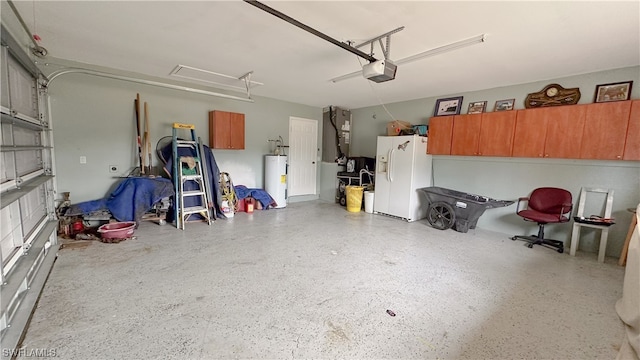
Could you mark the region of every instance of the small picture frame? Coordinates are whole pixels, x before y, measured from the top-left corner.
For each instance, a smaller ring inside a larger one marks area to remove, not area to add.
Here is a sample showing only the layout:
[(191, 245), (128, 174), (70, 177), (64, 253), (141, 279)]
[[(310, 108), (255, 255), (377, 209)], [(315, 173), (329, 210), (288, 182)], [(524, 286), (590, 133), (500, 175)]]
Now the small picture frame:
[(631, 92), (633, 81), (628, 81), (624, 82), (605, 84), (597, 85), (594, 98), (594, 102), (597, 103), (617, 101), (629, 100)]
[(458, 96), (460, 97), (455, 97), (439, 99), (436, 102), (434, 116), (439, 116), (456, 115), (460, 114), (462, 104), (463, 96)]
[(503, 100), (500, 100), (495, 102), (494, 110), (495, 112), (500, 111), (506, 111), (513, 110), (514, 108), (515, 99), (507, 99)]
[(468, 108), (467, 114), (480, 114), (484, 112), (485, 112), (487, 101), (482, 101), (480, 102), (473, 102), (469, 103)]

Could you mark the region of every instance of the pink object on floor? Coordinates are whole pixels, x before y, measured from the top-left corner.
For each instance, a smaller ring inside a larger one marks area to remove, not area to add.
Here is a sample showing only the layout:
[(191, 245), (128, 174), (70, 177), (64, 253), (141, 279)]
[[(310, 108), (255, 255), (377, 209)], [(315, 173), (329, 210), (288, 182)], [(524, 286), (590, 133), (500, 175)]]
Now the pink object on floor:
[(117, 222), (103, 225), (99, 227), (98, 231), (101, 235), (102, 238), (111, 239), (116, 238), (120, 239), (132, 237), (136, 224), (135, 222)]

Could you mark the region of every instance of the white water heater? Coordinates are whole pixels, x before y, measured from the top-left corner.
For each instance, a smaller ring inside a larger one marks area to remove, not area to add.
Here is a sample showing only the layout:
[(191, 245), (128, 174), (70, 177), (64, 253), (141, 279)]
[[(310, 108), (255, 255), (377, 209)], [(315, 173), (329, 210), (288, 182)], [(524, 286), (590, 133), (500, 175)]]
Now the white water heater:
[(277, 204), (276, 208), (281, 208), (286, 207), (287, 195), (287, 156), (283, 155), (265, 155), (265, 189)]

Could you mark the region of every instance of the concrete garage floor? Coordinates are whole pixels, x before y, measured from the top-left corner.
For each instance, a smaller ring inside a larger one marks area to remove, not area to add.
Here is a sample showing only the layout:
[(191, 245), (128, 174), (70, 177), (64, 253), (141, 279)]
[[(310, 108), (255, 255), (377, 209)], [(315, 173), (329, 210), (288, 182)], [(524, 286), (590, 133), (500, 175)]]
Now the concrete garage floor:
[(476, 229), (464, 234), (451, 230), (443, 231), (432, 229), (425, 220), (411, 223), (378, 215), (348, 212), (336, 204), (319, 201), (289, 204), (288, 208), (237, 214), (234, 219), (217, 221), (209, 227), (202, 223), (188, 223), (185, 231), (144, 222), (136, 232), (137, 239), (115, 244), (95, 242), (85, 248), (61, 249), (22, 345), (27, 349), (54, 349), (58, 359), (126, 359), (298, 358), (561, 359), (614, 358), (623, 336), (623, 326), (613, 307), (621, 294), (624, 269), (610, 259), (604, 264), (597, 263), (595, 253), (576, 258), (537, 246), (529, 250), (522, 241), (512, 242), (507, 235)]

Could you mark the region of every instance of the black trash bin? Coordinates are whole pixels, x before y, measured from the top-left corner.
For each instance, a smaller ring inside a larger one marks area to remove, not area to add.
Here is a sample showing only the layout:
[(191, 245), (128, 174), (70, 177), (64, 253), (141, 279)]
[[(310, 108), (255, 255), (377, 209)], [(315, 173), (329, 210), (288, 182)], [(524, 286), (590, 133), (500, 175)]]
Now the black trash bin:
[(425, 195), (428, 204), (427, 217), (428, 222), (436, 229), (445, 230), (453, 227), (458, 232), (466, 233), (470, 229), (474, 229), (480, 216), (483, 214), (486, 209), (508, 206), (516, 201), (504, 200), (498, 200), (479, 195), (467, 193), (440, 187), (426, 187), (418, 189)]

